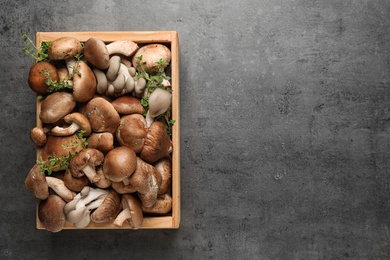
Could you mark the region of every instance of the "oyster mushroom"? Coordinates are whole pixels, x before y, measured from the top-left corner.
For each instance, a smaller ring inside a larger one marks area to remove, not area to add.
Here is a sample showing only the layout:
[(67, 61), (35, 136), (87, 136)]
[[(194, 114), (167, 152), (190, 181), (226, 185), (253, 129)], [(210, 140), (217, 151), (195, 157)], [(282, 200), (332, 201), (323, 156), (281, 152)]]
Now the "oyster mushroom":
[(148, 101), (149, 105), (149, 109), (146, 115), (146, 120), (148, 128), (153, 122), (155, 117), (156, 117), (164, 113), (168, 110), (171, 105), (172, 98), (172, 94), (168, 91), (164, 89), (160, 88), (156, 88), (149, 96)]
[(96, 149), (92, 148), (88, 148), (81, 151), (74, 156), (71, 161), (69, 165), (69, 169), (72, 175), (77, 178), (82, 176), (86, 175), (92, 184), (93, 183), (99, 181), (99, 176), (97, 175), (95, 167), (101, 165), (104, 160), (104, 156), (102, 152)]
[(71, 135), (75, 133), (79, 130), (84, 130), (83, 135), (84, 136), (89, 136), (91, 133), (91, 126), (89, 122), (88, 118), (81, 113), (77, 112), (73, 112), (75, 113), (68, 114), (63, 118), (66, 123), (71, 124), (67, 127), (63, 127), (57, 126), (51, 129), (51, 133), (54, 135), (59, 136), (66, 136)]

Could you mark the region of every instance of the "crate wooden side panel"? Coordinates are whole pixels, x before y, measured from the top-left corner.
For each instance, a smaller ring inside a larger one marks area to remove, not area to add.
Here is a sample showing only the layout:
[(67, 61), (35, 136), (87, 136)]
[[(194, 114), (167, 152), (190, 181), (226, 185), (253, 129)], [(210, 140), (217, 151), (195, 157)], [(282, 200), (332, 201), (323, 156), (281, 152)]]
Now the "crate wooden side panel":
[[(134, 31), (108, 32), (101, 31), (97, 32), (36, 32), (36, 45), (39, 49), (43, 41), (49, 42), (61, 37), (74, 37), (81, 41), (85, 41), (92, 37), (98, 38), (107, 43), (119, 40), (131, 40), (139, 44), (156, 43), (170, 44), (171, 54), (171, 74), (172, 96), (172, 119), (176, 121), (172, 129), (172, 140), (173, 144), (172, 161), (172, 209), (171, 214), (162, 216), (145, 217), (143, 225), (141, 229), (175, 229), (179, 227), (180, 223), (180, 145), (180, 100), (179, 77), (179, 48), (178, 35), (176, 31)], [(99, 224), (91, 222), (85, 229), (132, 229), (132, 227), (126, 223), (121, 227), (117, 227), (112, 224)], [(36, 113), (36, 122), (37, 126), (43, 126), (39, 118), (41, 103), (37, 98)], [(39, 230), (44, 228), (38, 217), (38, 207), (39, 201), (37, 198), (36, 205), (36, 226)], [(66, 222), (64, 229), (76, 229), (71, 223)], [(37, 159), (40, 157), (41, 150), (37, 148)]]

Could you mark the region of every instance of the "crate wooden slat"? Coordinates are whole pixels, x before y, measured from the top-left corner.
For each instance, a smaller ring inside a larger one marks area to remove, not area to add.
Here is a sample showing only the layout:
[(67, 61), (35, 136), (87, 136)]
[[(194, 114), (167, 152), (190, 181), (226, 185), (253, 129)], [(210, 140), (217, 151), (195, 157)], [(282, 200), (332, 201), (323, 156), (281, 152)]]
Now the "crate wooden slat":
[[(131, 40), (141, 45), (149, 43), (162, 43), (168, 45), (171, 50), (171, 76), (172, 98), (172, 119), (176, 121), (172, 129), (172, 140), (173, 144), (172, 161), (172, 211), (166, 215), (162, 216), (148, 216), (144, 218), (142, 229), (174, 229), (179, 228), (180, 222), (180, 143), (180, 101), (179, 78), (179, 50), (178, 33), (175, 31), (116, 31), (112, 32), (100, 31), (94, 32), (36, 32), (36, 46), (39, 48), (42, 42), (50, 42), (60, 37), (71, 36), (83, 42), (92, 37), (98, 38), (107, 43), (119, 40)], [(133, 229), (130, 225), (126, 223), (121, 227), (117, 227), (112, 224), (99, 224), (91, 222), (85, 229)], [(43, 126), (39, 118), (41, 103), (37, 98), (36, 113), (36, 122), (37, 126)], [(39, 201), (37, 198), (36, 217), (36, 226), (39, 230), (44, 228), (38, 217), (38, 207)], [(66, 222), (64, 229), (76, 229), (72, 223)], [(37, 159), (40, 157), (41, 150), (37, 147)]]

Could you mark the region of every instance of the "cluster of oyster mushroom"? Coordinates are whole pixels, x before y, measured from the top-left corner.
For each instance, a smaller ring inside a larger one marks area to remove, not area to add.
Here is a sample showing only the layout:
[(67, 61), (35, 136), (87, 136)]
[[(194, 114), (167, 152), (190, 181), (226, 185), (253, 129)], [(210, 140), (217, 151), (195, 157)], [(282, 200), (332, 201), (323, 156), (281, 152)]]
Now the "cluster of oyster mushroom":
[[(63, 37), (52, 41), (48, 50), (49, 61), (42, 61), (35, 64), (30, 69), (28, 82), (31, 89), (43, 98), (38, 104), (39, 124), (30, 131), (31, 140), (38, 146), (38, 159), (27, 175), (25, 181), (26, 189), (39, 199), (38, 216), (43, 226), (51, 232), (57, 232), (63, 229), (66, 222), (73, 223), (76, 228), (84, 228), (93, 223), (110, 223), (119, 227), (126, 222), (135, 229), (142, 227), (144, 214), (165, 214), (171, 211), (172, 206), (171, 189), (171, 162), (172, 142), (164, 123), (155, 119), (170, 109), (171, 103), (170, 82), (165, 79), (161, 82), (162, 88), (156, 88), (152, 93), (146, 86), (147, 80), (139, 75), (140, 71), (149, 75), (164, 73), (170, 62), (170, 49), (164, 45), (156, 43), (141, 46), (129, 40), (111, 42), (107, 44), (100, 39), (92, 38), (83, 43), (72, 37)], [(53, 83), (69, 86), (55, 91), (49, 89)], [(147, 97), (148, 103), (147, 112), (141, 102), (141, 97)], [(78, 58), (82, 55), (86, 60)]]

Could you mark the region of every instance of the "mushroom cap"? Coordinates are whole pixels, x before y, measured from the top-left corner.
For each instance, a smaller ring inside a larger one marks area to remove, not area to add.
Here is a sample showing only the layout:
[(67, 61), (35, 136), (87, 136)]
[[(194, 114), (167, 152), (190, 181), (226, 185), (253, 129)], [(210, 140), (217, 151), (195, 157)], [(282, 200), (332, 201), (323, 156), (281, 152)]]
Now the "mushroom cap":
[[(149, 73), (154, 74), (158, 71), (158, 66), (162, 66), (158, 64), (161, 58), (165, 67), (170, 63), (171, 59), (171, 52), (169, 48), (161, 44), (154, 43), (152, 44), (148, 44), (138, 49), (138, 50), (134, 55), (132, 61), (133, 66), (139, 70), (144, 70)], [(139, 57), (142, 56), (142, 60), (140, 62)]]
[(86, 102), (90, 100), (94, 97), (96, 90), (97, 86), (96, 79), (95, 75), (92, 70), (85, 62), (81, 61), (79, 61), (74, 69), (75, 73), (73, 75), (73, 93), (74, 99), (78, 102)]
[(89, 136), (87, 140), (89, 149), (90, 148), (94, 148), (99, 150), (104, 153), (106, 153), (112, 149), (114, 148), (114, 137), (112, 133), (108, 132), (104, 132), (102, 133), (93, 133)]
[(104, 160), (104, 156), (102, 152), (96, 149), (92, 148), (87, 148), (77, 153), (72, 159), (69, 165), (69, 169), (72, 175), (73, 176), (77, 178), (83, 176), (84, 174), (83, 169), (88, 166), (92, 166), (94, 168), (102, 164)]
[(39, 147), (41, 147), (45, 145), (47, 140), (47, 137), (45, 131), (40, 127), (35, 127), (30, 130), (30, 138), (33, 143)]
[(129, 184), (130, 185), (125, 185), (123, 181), (119, 182), (113, 182), (112, 181), (111, 186), (117, 193), (122, 194), (128, 193), (132, 193), (136, 192), (136, 190), (133, 186)]
[(97, 38), (91, 37), (85, 42), (84, 47), (84, 56), (87, 61), (95, 67), (101, 69), (107, 69), (109, 66), (109, 59), (110, 59), (108, 51), (106, 45), (102, 40)]
[(46, 199), (49, 195), (49, 191), (45, 176), (45, 174), (41, 173), (39, 164), (35, 164), (30, 170), (26, 177), (24, 182), (26, 189), (36, 197), (42, 200)]
[(40, 120), (44, 123), (51, 124), (49, 123), (54, 123), (58, 121), (71, 112), (76, 106), (76, 102), (72, 94), (65, 92), (54, 92), (46, 97), (41, 103), (41, 109), (39, 115)]
[(112, 222), (120, 212), (121, 206), (120, 198), (117, 192), (113, 190), (110, 190), (108, 195), (105, 198), (102, 203), (91, 215), (91, 220), (96, 223), (101, 223)]
[(156, 168), (150, 164), (142, 160), (141, 158), (137, 157), (137, 161), (136, 168), (134, 172), (129, 179), (129, 184), (135, 188), (137, 192), (144, 194), (148, 193), (152, 190), (156, 190), (156, 197), (160, 185), (161, 185), (162, 180), (160, 172)]
[(73, 37), (62, 37), (55, 39), (50, 45), (48, 52), (49, 58), (52, 60), (66, 60), (74, 57), (82, 52), (82, 46), (80, 41)]
[[(46, 143), (43, 147), (41, 151), (40, 160), (47, 161), (49, 157), (54, 157), (61, 158), (64, 156), (69, 156), (70, 153), (74, 154), (82, 150), (83, 148), (81, 141), (74, 133), (73, 135), (67, 136), (62, 137), (49, 135)], [(66, 166), (62, 167), (53, 167), (47, 163), (47, 167), (50, 167), (54, 172), (64, 170)]]
[(147, 135), (148, 130), (146, 126), (146, 120), (142, 115), (138, 114), (127, 115), (122, 117), (119, 125), (116, 132), (116, 136), (119, 143), (123, 146), (129, 147), (136, 153), (140, 153), (144, 145), (144, 141)]
[(48, 62), (42, 61), (33, 65), (29, 70), (28, 83), (30, 87), (35, 93), (40, 94), (46, 94), (47, 92), (48, 86), (46, 83), (47, 79), (45, 75), (45, 73), (49, 73), (50, 80), (57, 81), (59, 80), (59, 78), (56, 67), (52, 64)]
[(103, 165), (103, 172), (106, 178), (114, 182), (120, 182), (124, 179), (132, 175), (137, 165), (137, 158), (135, 153), (132, 149), (122, 146), (121, 147), (117, 147), (111, 150), (106, 154), (105, 159)]
[(165, 127), (163, 123), (159, 121), (154, 121), (151, 125), (148, 130), (147, 136), (146, 136), (143, 148), (139, 156), (145, 161), (149, 163), (153, 163), (162, 158), (169, 155), (172, 151), (172, 142), (169, 136), (166, 131)]
[(161, 184), (159, 188), (159, 194), (163, 194), (168, 192), (171, 186), (172, 170), (172, 163), (170, 158), (168, 157), (164, 157), (157, 161), (153, 166), (160, 172), (162, 180)]
[(92, 130), (95, 132), (107, 132), (114, 133), (116, 129), (120, 122), (120, 117), (118, 113), (110, 102), (105, 99), (101, 97), (95, 97), (88, 102), (85, 108), (84, 112), (91, 124)]
[(66, 203), (62, 198), (57, 195), (49, 195), (47, 199), (40, 201), (38, 209), (38, 217), (45, 229), (52, 232), (58, 232), (62, 230), (65, 224), (66, 220), (66, 216), (63, 210)]
[(119, 114), (127, 115), (130, 114), (143, 114), (145, 111), (144, 107), (141, 105), (141, 101), (137, 98), (132, 96), (121, 96), (111, 102), (114, 107)]
[(75, 192), (79, 192), (86, 186), (90, 183), (90, 182), (87, 176), (83, 175), (83, 176), (77, 178), (73, 177), (73, 176), (69, 170), (65, 172), (64, 177), (64, 183), (67, 188)]
[(162, 194), (164, 195), (159, 195), (153, 206), (149, 207), (144, 207), (146, 206), (142, 205), (142, 210), (144, 213), (157, 214), (165, 214), (172, 210), (172, 197), (168, 194)]
[(123, 210), (128, 208), (130, 212), (130, 218), (127, 219), (127, 221), (132, 227), (136, 229), (142, 226), (143, 220), (143, 214), (140, 202), (137, 199), (134, 195), (130, 194), (124, 194), (123, 193), (121, 203), (122, 201), (122, 206)]

